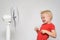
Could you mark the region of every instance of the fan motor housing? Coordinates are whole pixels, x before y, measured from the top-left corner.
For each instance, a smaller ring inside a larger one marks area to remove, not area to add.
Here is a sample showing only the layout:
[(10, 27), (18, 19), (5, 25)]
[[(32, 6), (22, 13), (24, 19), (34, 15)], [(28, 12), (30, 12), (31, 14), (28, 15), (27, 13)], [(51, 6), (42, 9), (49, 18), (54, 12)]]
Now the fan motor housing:
[(6, 22), (10, 22), (11, 20), (11, 15), (3, 15), (3, 20)]

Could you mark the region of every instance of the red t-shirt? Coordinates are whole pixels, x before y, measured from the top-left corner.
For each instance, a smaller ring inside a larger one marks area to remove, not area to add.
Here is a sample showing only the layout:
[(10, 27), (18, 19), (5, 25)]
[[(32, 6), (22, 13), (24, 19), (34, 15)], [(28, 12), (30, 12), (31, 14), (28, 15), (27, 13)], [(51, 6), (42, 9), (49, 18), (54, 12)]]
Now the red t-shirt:
[(51, 32), (51, 30), (55, 30), (55, 28), (54, 24), (50, 23), (51, 24), (42, 24), (42, 25), (39, 32), (38, 31), (37, 40), (46, 40), (50, 37), (49, 36), (48, 34), (43, 34), (42, 35), (41, 30), (46, 30)]

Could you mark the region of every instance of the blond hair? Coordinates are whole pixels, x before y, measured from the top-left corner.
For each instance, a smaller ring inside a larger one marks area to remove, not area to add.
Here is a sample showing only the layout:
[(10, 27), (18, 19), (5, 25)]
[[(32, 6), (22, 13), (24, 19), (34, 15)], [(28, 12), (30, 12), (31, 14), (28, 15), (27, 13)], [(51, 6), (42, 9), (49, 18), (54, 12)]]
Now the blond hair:
[(51, 11), (49, 10), (45, 10), (40, 13), (42, 14), (47, 14), (51, 16), (51, 21), (53, 17), (53, 16)]

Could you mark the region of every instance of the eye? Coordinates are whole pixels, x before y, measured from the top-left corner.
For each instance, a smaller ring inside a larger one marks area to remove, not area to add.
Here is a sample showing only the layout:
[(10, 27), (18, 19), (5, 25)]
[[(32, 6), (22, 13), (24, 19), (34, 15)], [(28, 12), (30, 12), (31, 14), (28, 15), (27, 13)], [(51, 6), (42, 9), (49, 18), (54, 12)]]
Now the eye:
[(44, 19), (46, 17), (41, 17), (41, 19)]

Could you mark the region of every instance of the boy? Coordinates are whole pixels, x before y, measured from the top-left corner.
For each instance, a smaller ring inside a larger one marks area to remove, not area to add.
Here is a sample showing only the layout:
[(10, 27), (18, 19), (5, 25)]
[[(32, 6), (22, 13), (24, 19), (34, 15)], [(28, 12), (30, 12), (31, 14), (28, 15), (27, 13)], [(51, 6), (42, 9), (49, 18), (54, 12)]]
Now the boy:
[(37, 36), (37, 40), (47, 40), (49, 37), (50, 36), (54, 38), (56, 38), (56, 33), (54, 24), (51, 22), (53, 16), (51, 11), (49, 10), (45, 10), (41, 12), (41, 17), (43, 24), (41, 26), (40, 31), (39, 28), (35, 28), (35, 32), (36, 31), (38, 35)]

